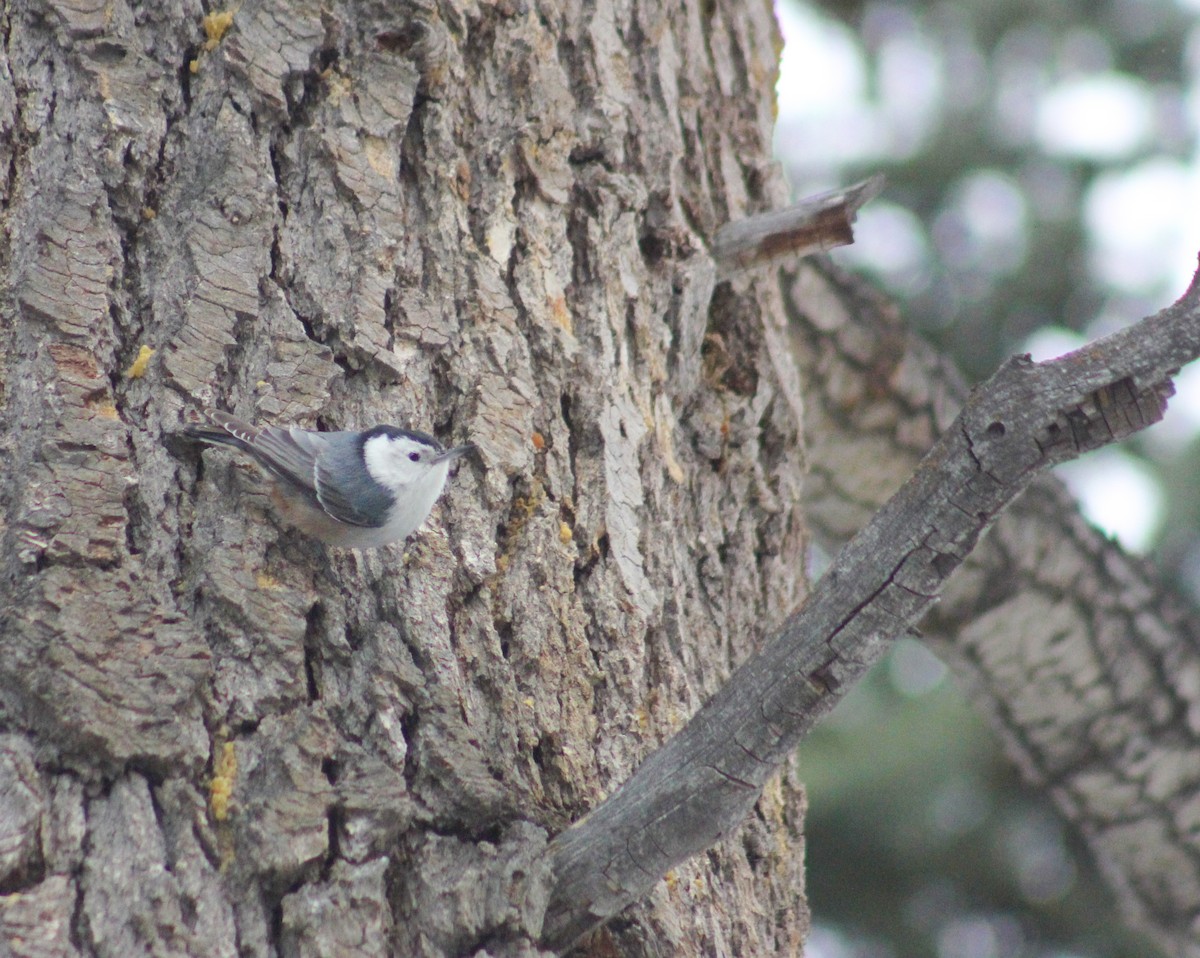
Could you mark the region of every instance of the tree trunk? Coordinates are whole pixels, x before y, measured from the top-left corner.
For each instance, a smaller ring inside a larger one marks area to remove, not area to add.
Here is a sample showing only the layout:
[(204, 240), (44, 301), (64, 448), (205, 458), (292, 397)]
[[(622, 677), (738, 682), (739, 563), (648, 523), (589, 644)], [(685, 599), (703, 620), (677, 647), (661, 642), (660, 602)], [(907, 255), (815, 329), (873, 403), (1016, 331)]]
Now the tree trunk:
[[(723, 222), (780, 204), (784, 189), (769, 158), (777, 35), (769, 4), (245, 3), (226, 15), (179, 2), (141, 6), (63, 1), (5, 11), (0, 86), (4, 360), (0, 709), (0, 935), (15, 955), (536, 954), (546, 894), (545, 842), (597, 803), (700, 705), (802, 596), (800, 388), (787, 348), (778, 283), (716, 280), (707, 242)], [(191, 410), (207, 403), (261, 421), (350, 429), (391, 421), (480, 446), (412, 546), (362, 554), (327, 550), (275, 523), (256, 479), (224, 451), (200, 453), (177, 438)], [(807, 927), (802, 874), (802, 790), (789, 772), (770, 784), (743, 830), (659, 884), (650, 899), (583, 945), (593, 954), (796, 954)]]

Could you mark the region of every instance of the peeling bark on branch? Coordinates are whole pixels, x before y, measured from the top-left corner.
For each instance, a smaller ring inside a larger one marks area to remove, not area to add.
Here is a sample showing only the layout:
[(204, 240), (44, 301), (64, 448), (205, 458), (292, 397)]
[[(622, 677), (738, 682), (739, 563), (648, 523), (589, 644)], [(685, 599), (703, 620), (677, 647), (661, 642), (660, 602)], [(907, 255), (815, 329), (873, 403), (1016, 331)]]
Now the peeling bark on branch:
[(839, 555), (805, 602), (763, 649), (744, 664), (673, 740), (651, 756), (611, 798), (550, 844), (555, 879), (546, 922), (545, 942), (560, 949), (644, 894), (663, 872), (724, 836), (745, 817), (763, 785), (812, 726), (882, 654), (888, 642), (919, 621), (983, 533), (1007, 505), (1044, 469), (1126, 436), (1159, 420), (1173, 389), (1169, 378), (1184, 364), (1200, 356), (1200, 278), (1200, 273), (1178, 304), (1123, 331), (1057, 360), (1035, 364), (1025, 357), (1012, 360), (973, 393), (956, 422), (935, 444), (914, 474)]
[[(1200, 954), (1194, 916), (1200, 893), (1200, 851), (1193, 828), (1200, 732), (1200, 615), (1168, 587), (1152, 564), (1124, 555), (1117, 545), (1081, 519), (1076, 504), (1057, 479), (1043, 475), (1012, 505), (944, 588), (942, 599), (920, 625), (926, 641), (951, 666), (975, 706), (985, 712), (1026, 781), (1049, 794), (1069, 826), (1096, 856), (1131, 923), (1158, 941), (1166, 954)], [(810, 521), (830, 552), (842, 545), (902, 483), (936, 434), (950, 427), (968, 392), (958, 372), (902, 324), (893, 307), (829, 264), (811, 262), (782, 276), (791, 309), (794, 353), (804, 373), (811, 473), (804, 489)]]

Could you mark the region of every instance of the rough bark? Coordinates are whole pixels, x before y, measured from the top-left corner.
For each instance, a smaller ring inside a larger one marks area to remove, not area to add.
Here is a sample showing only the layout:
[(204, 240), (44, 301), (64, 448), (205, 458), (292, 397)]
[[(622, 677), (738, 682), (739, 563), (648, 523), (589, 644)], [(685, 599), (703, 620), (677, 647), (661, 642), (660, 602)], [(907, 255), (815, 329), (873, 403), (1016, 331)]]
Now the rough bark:
[[(243, 3), (228, 18), (191, 3), (55, 2), (7, 5), (0, 31), (0, 156), (3, 365), (0, 592), (0, 935), (13, 954), (152, 955), (536, 954), (547, 890), (546, 840), (597, 803), (700, 705), (802, 594), (800, 392), (774, 283), (718, 284), (706, 245), (721, 224), (784, 199), (769, 157), (777, 36), (769, 4)], [(193, 405), (218, 404), (247, 418), (344, 428), (392, 420), (480, 446), (413, 547), (359, 555), (324, 550), (272, 522), (256, 481), (226, 453), (193, 451), (173, 438)], [(585, 947), (599, 954), (797, 953), (804, 931), (800, 785), (787, 773), (773, 782), (749, 826), (659, 883), (647, 902)]]

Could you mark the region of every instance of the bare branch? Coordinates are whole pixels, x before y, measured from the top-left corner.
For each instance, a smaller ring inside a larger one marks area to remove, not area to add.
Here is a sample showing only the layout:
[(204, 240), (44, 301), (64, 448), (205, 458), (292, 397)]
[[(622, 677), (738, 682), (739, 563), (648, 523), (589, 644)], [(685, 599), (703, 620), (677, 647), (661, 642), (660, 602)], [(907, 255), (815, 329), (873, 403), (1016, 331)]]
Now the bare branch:
[(712, 254), (717, 263), (719, 276), (724, 276), (775, 261), (786, 256), (803, 256), (851, 244), (854, 239), (852, 227), (859, 209), (882, 191), (885, 180), (881, 173), (849, 187), (812, 196), (793, 206), (731, 223), (721, 228), (714, 237)]
[(1158, 420), (1173, 389), (1169, 377), (1200, 354), (1200, 276), (1177, 304), (1119, 333), (1053, 361), (1037, 364), (1024, 357), (1013, 359), (972, 395), (953, 427), (945, 432), (902, 488), (841, 553), (805, 603), (758, 655), (746, 662), (676, 736), (648, 758), (629, 781), (589, 815), (555, 839), (549, 850), (556, 879), (544, 927), (543, 943), (560, 949), (644, 895), (667, 869), (710, 846), (744, 819), (764, 784), (809, 729), (883, 653), (889, 642), (920, 619), (999, 512), (1044, 469), (1126, 436)]
[[(922, 640), (950, 666), (973, 707), (985, 715), (1023, 779), (1053, 801), (1064, 821), (1100, 865), (1129, 923), (1158, 941), (1166, 954), (1200, 954), (1195, 918), (1200, 886), (1200, 838), (1189, 823), (1198, 775), (1193, 757), (1200, 748), (1200, 725), (1188, 717), (1200, 714), (1200, 612), (1166, 582), (1155, 564), (1124, 554), (1119, 545), (1085, 522), (1060, 479), (1044, 473), (1011, 505), (946, 585), (939, 602), (921, 622)], [(894, 306), (824, 260), (810, 260), (780, 276), (789, 304), (792, 350), (805, 384), (805, 418), (810, 472), (804, 487), (807, 520), (830, 553), (836, 552), (904, 482), (935, 435), (950, 428), (969, 391), (960, 374), (944, 357), (904, 326)]]

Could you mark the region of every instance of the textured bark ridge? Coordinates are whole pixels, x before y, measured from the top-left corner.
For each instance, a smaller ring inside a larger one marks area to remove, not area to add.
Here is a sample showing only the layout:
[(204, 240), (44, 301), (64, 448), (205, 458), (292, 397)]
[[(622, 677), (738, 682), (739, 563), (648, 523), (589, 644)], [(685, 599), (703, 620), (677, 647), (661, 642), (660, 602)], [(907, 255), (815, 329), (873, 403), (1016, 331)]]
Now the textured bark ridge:
[[(800, 388), (787, 348), (777, 285), (718, 281), (705, 246), (721, 224), (783, 200), (769, 157), (777, 36), (769, 4), (243, 3), (227, 15), (192, 4), (51, 3), (0, 12), (0, 163), (3, 362), (0, 593), (0, 936), (15, 955), (536, 954), (547, 893), (546, 840), (598, 802), (700, 705), (800, 597)], [(225, 452), (199, 452), (172, 439), (196, 403), (219, 404), (247, 418), (344, 428), (390, 421), (480, 445), (414, 546), (362, 555), (327, 551), (275, 525), (255, 479)], [(788, 772), (772, 782), (745, 829), (658, 883), (649, 900), (585, 947), (602, 954), (795, 953), (808, 924), (802, 896), (801, 789)]]

